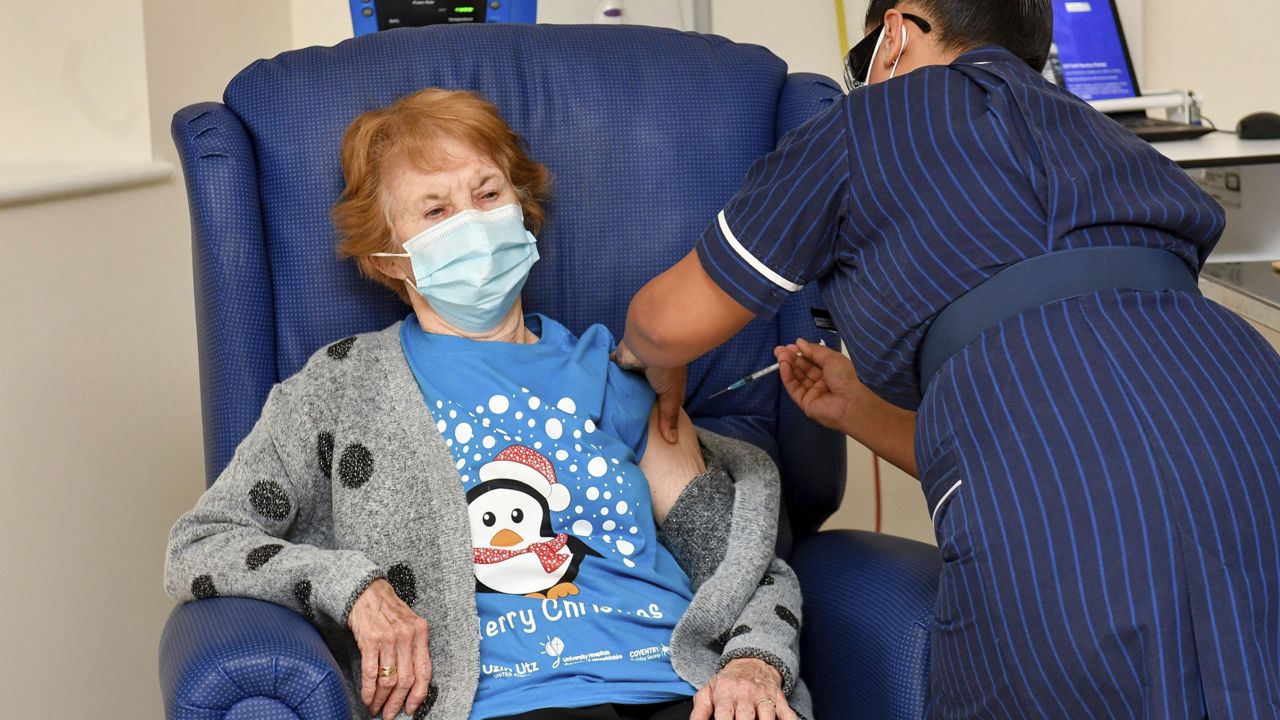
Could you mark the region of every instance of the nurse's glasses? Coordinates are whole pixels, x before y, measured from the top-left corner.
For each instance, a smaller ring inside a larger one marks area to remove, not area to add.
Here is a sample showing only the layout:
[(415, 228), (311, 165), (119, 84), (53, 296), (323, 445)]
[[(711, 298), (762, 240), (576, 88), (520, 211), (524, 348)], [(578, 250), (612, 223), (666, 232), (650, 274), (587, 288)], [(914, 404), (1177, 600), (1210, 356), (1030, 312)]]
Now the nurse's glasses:
[[(845, 83), (849, 90), (860, 88), (868, 83), (871, 68), (884, 26), (883, 22), (862, 40), (852, 47), (846, 57), (845, 66)], [(920, 17), (912, 14), (902, 13), (904, 18), (913, 22), (926, 34), (932, 31), (931, 23)]]

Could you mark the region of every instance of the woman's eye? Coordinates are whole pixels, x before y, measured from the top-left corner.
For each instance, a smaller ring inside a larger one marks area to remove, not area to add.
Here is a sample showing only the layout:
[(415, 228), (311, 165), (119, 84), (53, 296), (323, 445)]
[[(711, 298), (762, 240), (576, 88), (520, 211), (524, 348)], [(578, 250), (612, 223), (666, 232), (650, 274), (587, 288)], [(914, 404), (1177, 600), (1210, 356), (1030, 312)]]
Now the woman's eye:
[(497, 199), (499, 195), (499, 193), (495, 191), (490, 191), (482, 194), (482, 199), (486, 200), (490, 200)]
[(425, 212), (425, 217), (430, 218), (436, 218), (440, 217), (444, 213), (443, 209), (439, 208), (434, 208)]
[(523, 520), (524, 514), (522, 510), (518, 508), (512, 511), (511, 518), (514, 523), (519, 523)]
[(492, 527), (496, 522), (496, 516), (491, 512), (486, 512), (482, 517), (482, 521), (485, 526)]

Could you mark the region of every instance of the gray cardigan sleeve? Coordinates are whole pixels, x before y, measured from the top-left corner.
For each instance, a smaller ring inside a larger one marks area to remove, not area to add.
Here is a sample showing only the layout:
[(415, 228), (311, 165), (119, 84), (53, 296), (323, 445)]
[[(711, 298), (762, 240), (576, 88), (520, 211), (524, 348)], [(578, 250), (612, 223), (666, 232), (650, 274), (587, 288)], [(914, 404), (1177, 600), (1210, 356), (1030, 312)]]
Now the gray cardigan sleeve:
[(331, 522), (317, 522), (317, 514), (329, 513), (324, 442), (318, 441), (310, 468), (298, 457), (289, 462), (276, 441), (276, 428), (305, 422), (305, 413), (299, 412), (300, 399), (291, 396), (287, 383), (272, 390), (259, 421), (238, 448), (228, 466), (192, 509), (177, 521), (169, 537), (164, 578), (166, 591), (173, 598), (183, 602), (222, 595), (256, 598), (291, 608), (317, 622), (332, 622), (344, 627), (354, 600), (382, 571), (361, 552), (333, 549), (332, 539), (307, 528), (332, 527)]
[(801, 622), (801, 597), (799, 581), (794, 572), (783, 560), (775, 558), (760, 581), (755, 593), (740, 615), (730, 634), (721, 653), (720, 668), (738, 658), (753, 658), (761, 660), (775, 667), (782, 674), (782, 687), (784, 694), (790, 695), (799, 677), (799, 645)]
[[(720, 655), (719, 669), (738, 658), (757, 658), (775, 667), (782, 675), (784, 693), (790, 695), (799, 676), (799, 639), (801, 624), (801, 592), (797, 575), (783, 560), (774, 557), (764, 569), (755, 590), (734, 621), (709, 643)], [(676, 502), (660, 532), (660, 538), (689, 576), (695, 591), (716, 572), (740, 573), (744, 569), (722, 567), (730, 539), (728, 518), (733, 514), (735, 495), (734, 479), (726, 466), (711, 453), (707, 453), (708, 472), (692, 481)]]

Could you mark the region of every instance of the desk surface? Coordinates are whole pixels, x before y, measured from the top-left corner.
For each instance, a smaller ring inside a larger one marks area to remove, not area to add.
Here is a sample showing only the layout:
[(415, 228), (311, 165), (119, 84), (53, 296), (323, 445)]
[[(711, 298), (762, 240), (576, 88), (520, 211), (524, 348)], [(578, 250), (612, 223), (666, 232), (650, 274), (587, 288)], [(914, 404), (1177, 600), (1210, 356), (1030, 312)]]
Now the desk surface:
[(1240, 140), (1234, 133), (1216, 132), (1197, 139), (1154, 143), (1155, 148), (1185, 169), (1197, 168), (1280, 163), (1280, 140)]
[(1280, 311), (1280, 271), (1275, 270), (1270, 262), (1259, 262), (1221, 263), (1208, 262), (1203, 269), (1202, 277), (1247, 295)]
[(1212, 263), (1206, 265), (1200, 276), (1200, 284), (1205, 296), (1252, 321), (1272, 330), (1280, 332), (1280, 273), (1272, 269), (1271, 264), (1266, 262)]

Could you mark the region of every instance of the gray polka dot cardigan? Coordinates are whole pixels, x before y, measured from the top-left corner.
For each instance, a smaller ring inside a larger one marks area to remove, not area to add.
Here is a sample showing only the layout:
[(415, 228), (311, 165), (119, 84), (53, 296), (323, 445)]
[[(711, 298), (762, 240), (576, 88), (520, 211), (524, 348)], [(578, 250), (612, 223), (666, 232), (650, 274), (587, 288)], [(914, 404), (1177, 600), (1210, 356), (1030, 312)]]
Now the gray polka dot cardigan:
[[(165, 572), (166, 591), (179, 602), (221, 595), (255, 597), (294, 609), (316, 623), (346, 674), (353, 716), (366, 714), (358, 701), (359, 655), (345, 621), (357, 596), (376, 578), (385, 577), (407, 604), (431, 623), (432, 694), (416, 716), (463, 720), (469, 715), (479, 676), (479, 632), (466, 501), (454, 462), (426, 406), (401, 349), (398, 324), (383, 331), (346, 339), (316, 353), (300, 372), (272, 389), (259, 420), (218, 480), (175, 525), (169, 539)], [(798, 642), (801, 608), (799, 584), (790, 567), (773, 556), (779, 493), (777, 470), (764, 453), (749, 445), (708, 433), (700, 433), (710, 470), (686, 487), (659, 534), (689, 576), (696, 594), (670, 641), (672, 665), (682, 678), (699, 688), (728, 661), (746, 656), (762, 659), (779, 669), (794, 709), (811, 714), (809, 696), (798, 676)]]

